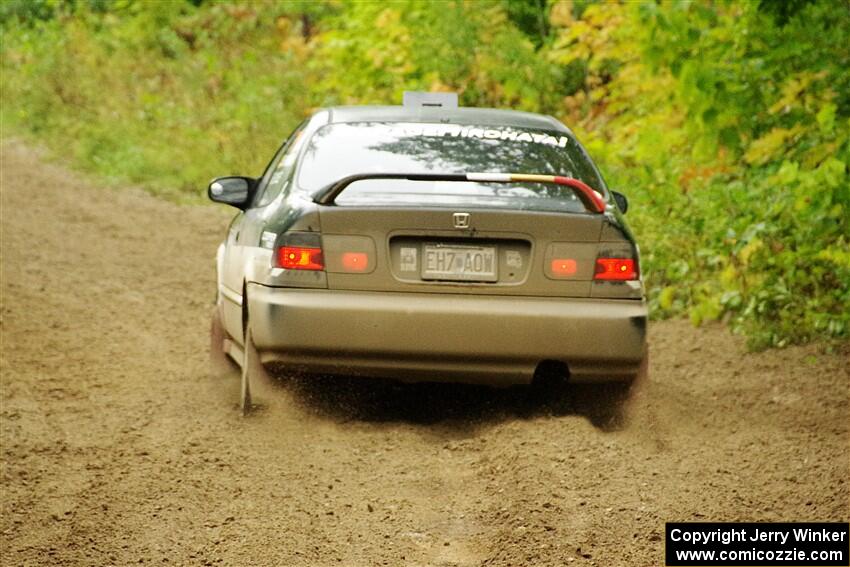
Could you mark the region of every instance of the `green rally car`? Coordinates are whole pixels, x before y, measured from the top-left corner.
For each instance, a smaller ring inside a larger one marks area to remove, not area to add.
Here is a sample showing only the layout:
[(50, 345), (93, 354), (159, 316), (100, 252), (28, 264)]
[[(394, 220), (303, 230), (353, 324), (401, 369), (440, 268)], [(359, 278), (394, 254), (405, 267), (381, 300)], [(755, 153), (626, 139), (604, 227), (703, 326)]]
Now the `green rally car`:
[(592, 160), (570, 130), (552, 117), (516, 111), (457, 107), (456, 96), (443, 93), (406, 93), (403, 106), (334, 107), (318, 110), (288, 137), (259, 178), (230, 176), (215, 179), (208, 188), (209, 199), (238, 208), (217, 254), (217, 299), (212, 323), (213, 354), (230, 357), (242, 367), (242, 409), (250, 408), (250, 383), (255, 374), (270, 366), (283, 373), (324, 373), (385, 377), (408, 381), (452, 381), (501, 385), (529, 383), (544, 376), (572, 382), (619, 383), (625, 391), (645, 370), (647, 310), (636, 242), (623, 219), (628, 203), (623, 195), (610, 191)]

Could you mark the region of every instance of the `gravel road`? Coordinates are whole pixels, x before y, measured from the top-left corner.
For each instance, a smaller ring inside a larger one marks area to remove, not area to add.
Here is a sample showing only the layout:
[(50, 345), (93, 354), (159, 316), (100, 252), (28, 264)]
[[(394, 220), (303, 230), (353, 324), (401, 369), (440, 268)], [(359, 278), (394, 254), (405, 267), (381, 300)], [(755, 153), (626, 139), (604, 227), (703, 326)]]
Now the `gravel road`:
[(818, 521), (850, 519), (850, 349), (826, 355), (816, 345), (747, 355), (740, 340), (718, 325), (695, 329), (683, 321), (652, 323), (650, 379), (634, 403), (628, 424), (616, 429), (597, 426), (581, 400), (533, 405), (523, 391), (444, 385), (401, 386), (352, 380), (280, 380), (260, 391), (261, 410), (246, 419), (239, 416), (237, 375), (211, 372), (208, 363), (208, 319), (214, 291), (214, 252), (230, 213), (224, 207), (175, 205), (133, 189), (107, 188), (46, 160), (19, 141), (2, 145), (2, 438), (2, 507), (0, 511), (0, 555), (3, 565), (411, 565), (415, 566), (520, 565), (662, 565), (664, 521)]

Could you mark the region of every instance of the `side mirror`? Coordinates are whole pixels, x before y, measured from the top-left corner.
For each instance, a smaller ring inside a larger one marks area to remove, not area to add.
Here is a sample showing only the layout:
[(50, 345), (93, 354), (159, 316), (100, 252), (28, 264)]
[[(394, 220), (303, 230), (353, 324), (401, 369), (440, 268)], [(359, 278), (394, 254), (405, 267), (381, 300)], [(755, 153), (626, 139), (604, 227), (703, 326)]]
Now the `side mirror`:
[(624, 194), (612, 190), (612, 195), (617, 206), (624, 215), (627, 212), (629, 204), (628, 205), (628, 200)]
[(239, 176), (228, 176), (214, 179), (210, 184), (208, 188), (208, 196), (210, 200), (243, 209), (248, 206), (256, 186), (257, 179)]

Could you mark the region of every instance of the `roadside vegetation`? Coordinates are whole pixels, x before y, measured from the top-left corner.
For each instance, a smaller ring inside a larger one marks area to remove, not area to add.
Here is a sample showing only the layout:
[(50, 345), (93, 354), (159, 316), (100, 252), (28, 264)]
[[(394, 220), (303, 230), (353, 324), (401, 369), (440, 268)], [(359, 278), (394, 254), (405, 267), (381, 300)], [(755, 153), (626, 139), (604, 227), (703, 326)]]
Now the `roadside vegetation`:
[(629, 221), (640, 239), (654, 317), (686, 315), (696, 324), (720, 319), (748, 337), (753, 348), (850, 337), (850, 5), (843, 1), (811, 0), (744, 2), (599, 2), (554, 0), (345, 2), (341, 1), (242, 2), (97, 0), (8, 0), (0, 4), (2, 134), (32, 137), (82, 168), (117, 181), (141, 184), (157, 195), (199, 202), (207, 180), (218, 173), (258, 174), (285, 135), (315, 107), (332, 104), (399, 103), (404, 90), (457, 90), (464, 105), (512, 108), (552, 114), (572, 127), (600, 164), (610, 186), (629, 195)]

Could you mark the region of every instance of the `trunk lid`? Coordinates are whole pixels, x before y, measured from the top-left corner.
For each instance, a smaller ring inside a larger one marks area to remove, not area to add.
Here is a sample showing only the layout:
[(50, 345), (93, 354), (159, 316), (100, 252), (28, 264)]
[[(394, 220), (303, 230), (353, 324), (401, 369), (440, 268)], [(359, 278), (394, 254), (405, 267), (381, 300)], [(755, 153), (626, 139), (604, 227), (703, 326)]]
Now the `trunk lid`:
[(319, 205), (319, 214), (329, 289), (398, 292), (449, 293), (573, 297), (590, 297), (596, 258), (605, 217), (598, 214), (560, 213), (474, 208), (453, 210), (449, 208), (363, 207)]

